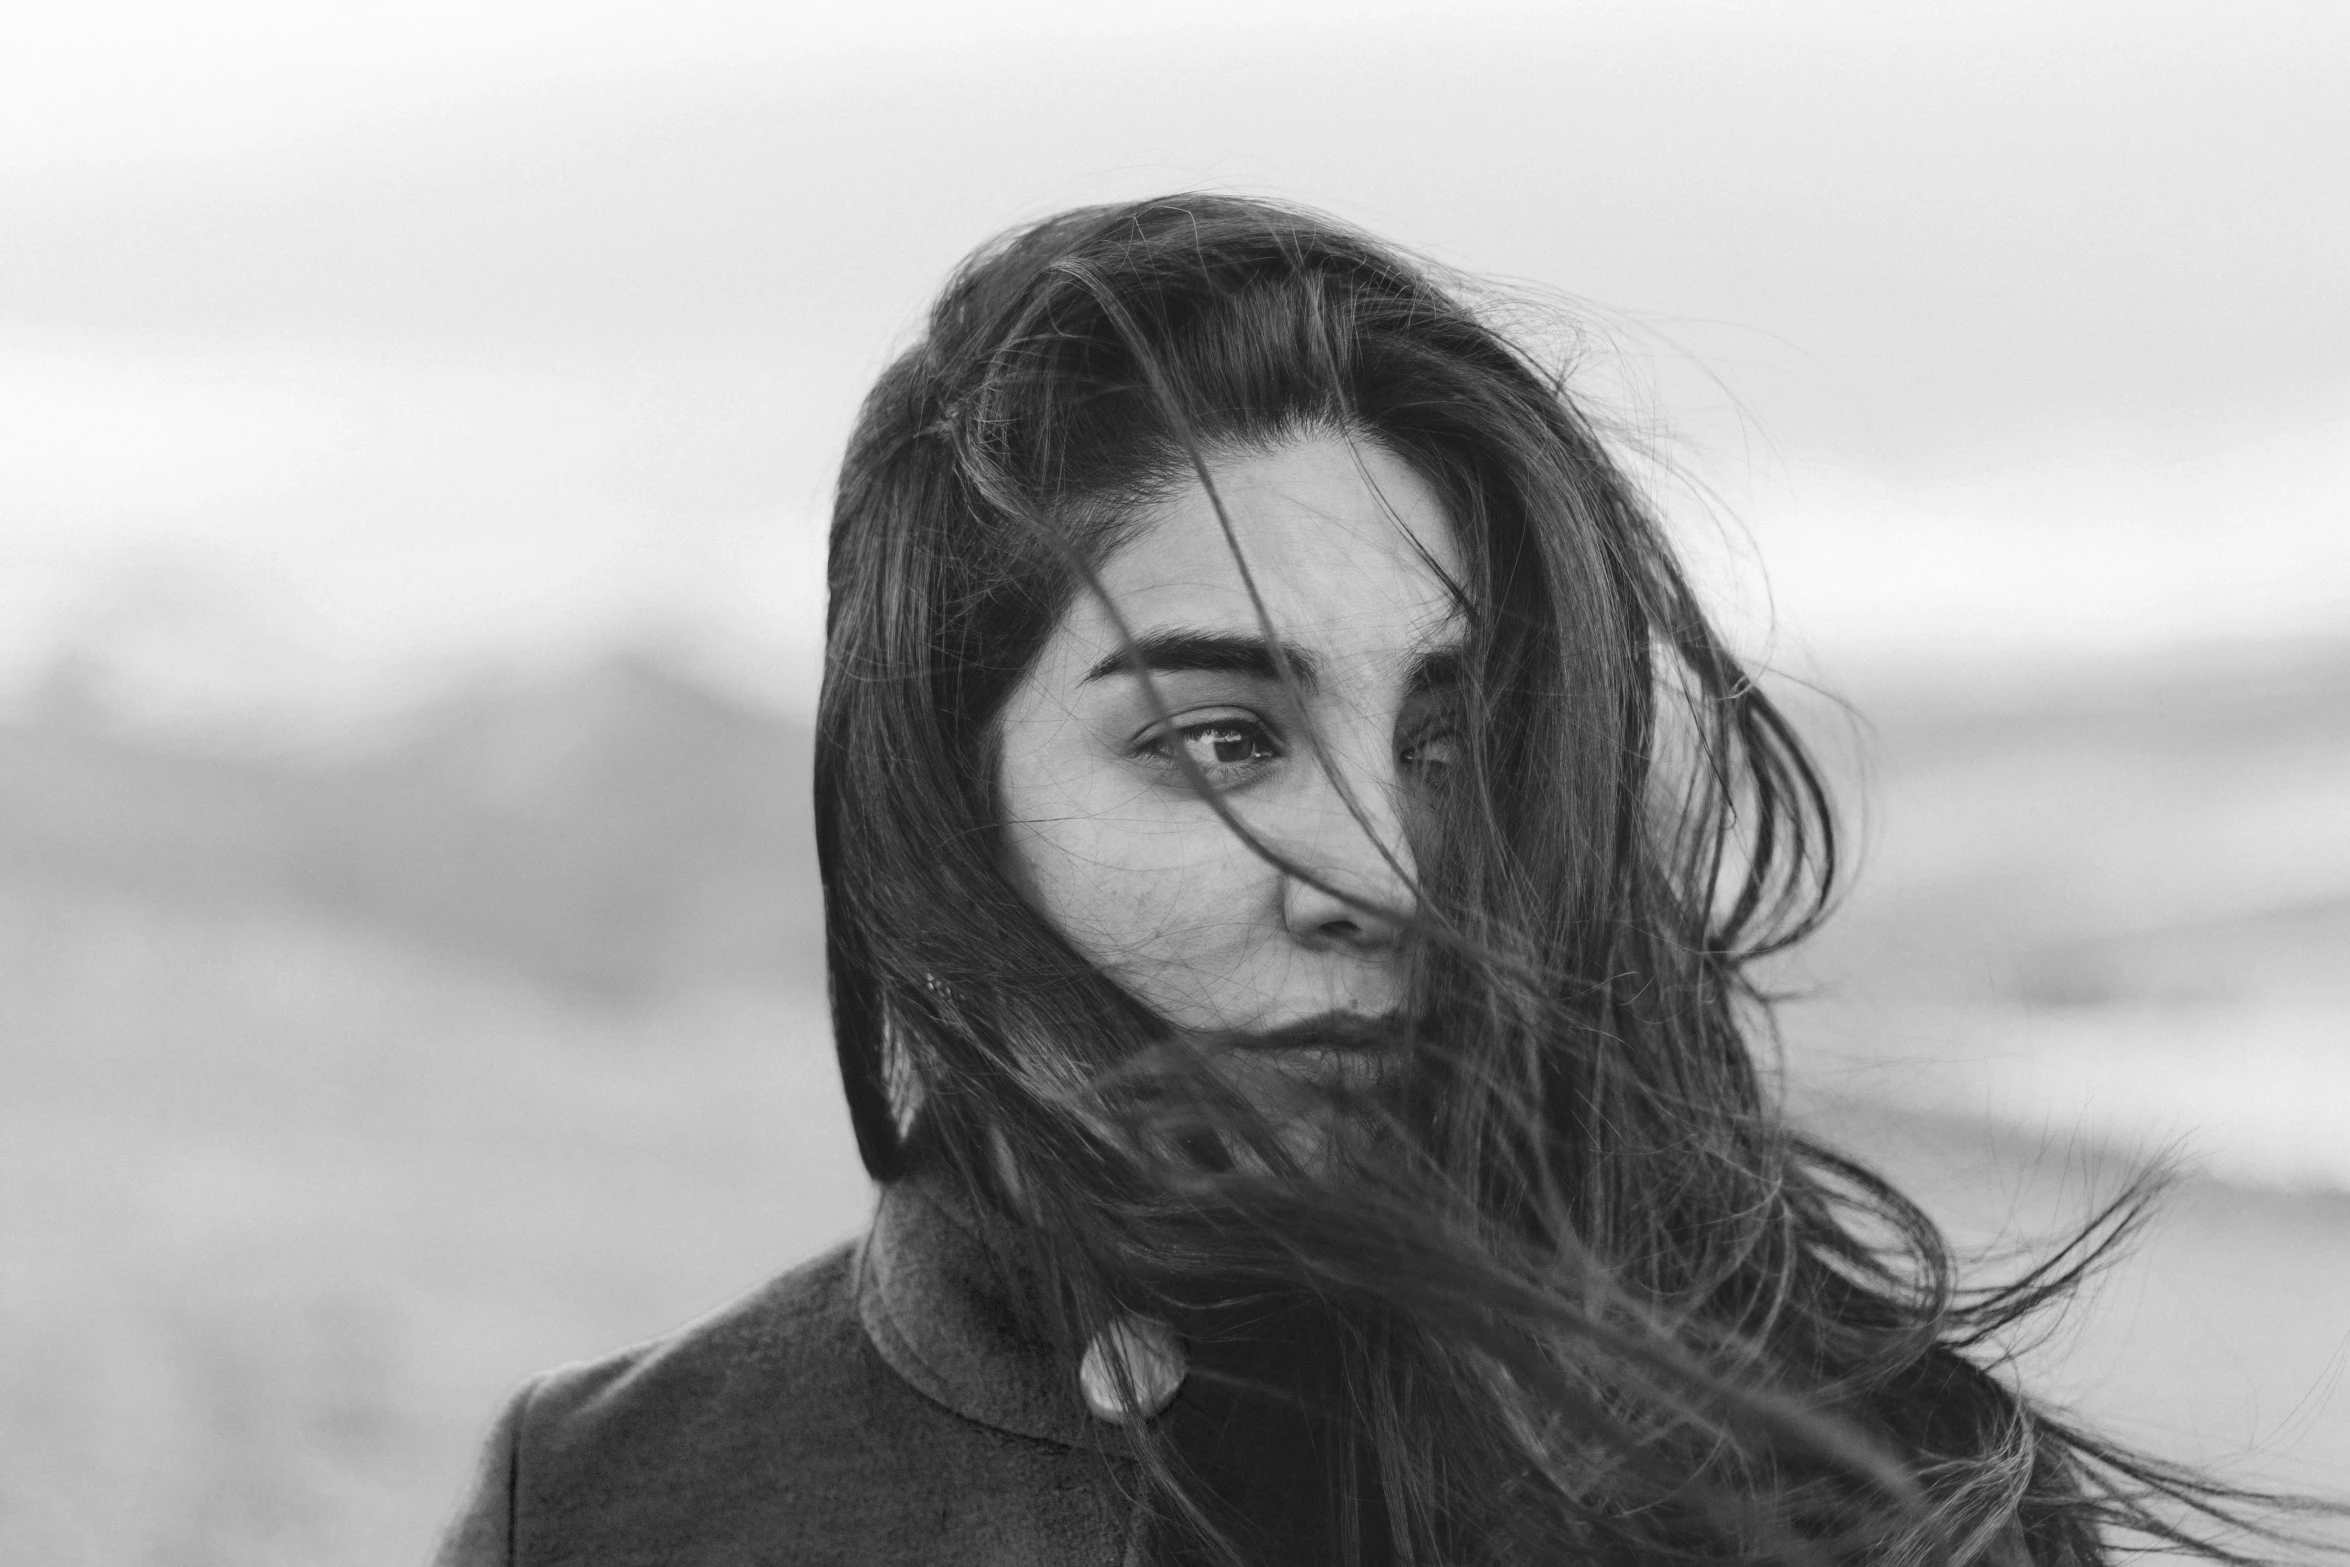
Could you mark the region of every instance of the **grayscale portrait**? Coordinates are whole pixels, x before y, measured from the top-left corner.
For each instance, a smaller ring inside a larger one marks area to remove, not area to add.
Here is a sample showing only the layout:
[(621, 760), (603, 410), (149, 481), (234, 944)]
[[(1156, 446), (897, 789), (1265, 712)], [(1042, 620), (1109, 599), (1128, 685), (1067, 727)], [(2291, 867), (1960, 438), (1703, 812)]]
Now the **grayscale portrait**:
[(34, 21), (0, 77), (0, 403), (0, 1019), (0, 1561), (394, 1564), (864, 1563), (2103, 1567), (2133, 1558), (2315, 1567), (2350, 1540), (2350, 312), (2350, 139), (2337, 134), (2350, 21), (2308, 5), (1428, 5), (958, 8), (134, 6)]

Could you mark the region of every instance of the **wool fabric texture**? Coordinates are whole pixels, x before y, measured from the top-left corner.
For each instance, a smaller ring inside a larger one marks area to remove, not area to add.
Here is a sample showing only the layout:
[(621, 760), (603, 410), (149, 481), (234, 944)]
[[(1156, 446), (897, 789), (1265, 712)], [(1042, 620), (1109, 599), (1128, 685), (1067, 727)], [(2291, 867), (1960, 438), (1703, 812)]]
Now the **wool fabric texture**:
[(916, 1180), (886, 1187), (869, 1235), (791, 1272), (724, 1310), (659, 1341), (536, 1377), (509, 1402), (488, 1441), (470, 1502), (445, 1536), (436, 1567), (744, 1567), (784, 1563), (933, 1564), (1039, 1567), (1135, 1563), (1142, 1547), (1135, 1472), (1112, 1430), (1086, 1412), (1074, 1365), (1022, 1333), (968, 1215)]

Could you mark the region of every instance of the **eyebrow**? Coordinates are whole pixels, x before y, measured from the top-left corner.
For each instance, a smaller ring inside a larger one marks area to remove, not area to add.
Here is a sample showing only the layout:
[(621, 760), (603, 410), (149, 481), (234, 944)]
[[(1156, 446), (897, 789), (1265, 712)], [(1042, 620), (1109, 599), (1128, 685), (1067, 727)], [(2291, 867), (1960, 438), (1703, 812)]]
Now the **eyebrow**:
[[(1149, 632), (1098, 661), (1083, 676), (1085, 684), (1123, 673), (1132, 674), (1138, 668), (1151, 674), (1206, 673), (1234, 674), (1266, 681), (1280, 681), (1283, 661), (1301, 686), (1310, 690), (1318, 684), (1321, 662), (1312, 652), (1259, 635), (1170, 629)], [(1412, 688), (1424, 689), (1457, 683), (1462, 673), (1462, 649), (1449, 645), (1432, 649), (1415, 661)]]
[(1318, 682), (1319, 662), (1310, 652), (1286, 645), (1277, 648), (1272, 639), (1256, 635), (1171, 629), (1148, 632), (1100, 660), (1088, 670), (1083, 680), (1088, 683), (1139, 668), (1154, 674), (1201, 672), (1235, 674), (1271, 681), (1280, 679), (1283, 660), (1301, 685), (1311, 688)]

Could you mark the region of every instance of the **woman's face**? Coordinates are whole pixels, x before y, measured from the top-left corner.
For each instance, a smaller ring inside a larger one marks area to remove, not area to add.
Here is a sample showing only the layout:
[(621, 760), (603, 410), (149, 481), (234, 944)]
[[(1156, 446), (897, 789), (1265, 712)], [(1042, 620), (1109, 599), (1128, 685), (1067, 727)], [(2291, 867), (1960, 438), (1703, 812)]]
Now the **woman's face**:
[[(1447, 582), (1461, 579), (1456, 545), (1434, 494), (1407, 465), (1375, 446), (1317, 435), (1209, 465), (1265, 612), (1261, 618), (1204, 488), (1196, 484), (1151, 510), (1097, 574), (1121, 612), (1167, 715), (1163, 721), (1101, 601), (1081, 591), (1000, 717), (1001, 782), (1010, 870), (1021, 889), (1079, 951), (1165, 1020), (1184, 1030), (1272, 1030), (1334, 1014), (1379, 1017), (1402, 1001), (1398, 919), (1411, 912), (1408, 820), (1419, 794), (1450, 754), (1451, 691), (1464, 629)], [(1234, 834), (1179, 766), (1186, 753), (1224, 804), (1282, 860), (1375, 907), (1367, 910), (1261, 858)], [(1264, 621), (1277, 631), (1295, 686), (1283, 682)]]

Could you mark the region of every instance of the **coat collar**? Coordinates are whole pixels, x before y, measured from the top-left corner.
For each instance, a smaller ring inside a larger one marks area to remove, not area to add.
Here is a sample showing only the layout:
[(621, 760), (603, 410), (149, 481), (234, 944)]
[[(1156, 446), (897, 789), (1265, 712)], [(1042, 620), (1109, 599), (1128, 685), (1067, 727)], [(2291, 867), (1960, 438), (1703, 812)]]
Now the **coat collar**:
[(1082, 1399), (1076, 1363), (1033, 1335), (1018, 1318), (1004, 1260), (982, 1237), (987, 1220), (936, 1181), (913, 1176), (884, 1186), (873, 1223), (858, 1253), (854, 1294), (861, 1323), (885, 1363), (916, 1390), (959, 1415), (1000, 1430), (1065, 1446), (1108, 1452), (1125, 1451), (1116, 1430), (1091, 1417)]

